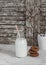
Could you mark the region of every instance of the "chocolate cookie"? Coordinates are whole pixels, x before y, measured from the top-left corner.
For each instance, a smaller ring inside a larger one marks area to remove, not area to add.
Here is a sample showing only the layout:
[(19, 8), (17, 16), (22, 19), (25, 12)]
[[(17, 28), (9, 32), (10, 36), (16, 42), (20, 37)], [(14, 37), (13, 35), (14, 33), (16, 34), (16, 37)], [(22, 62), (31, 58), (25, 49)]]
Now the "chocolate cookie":
[(37, 53), (31, 49), (28, 51), (31, 53)]
[(36, 46), (32, 46), (29, 51), (30, 56), (35, 57), (37, 57), (39, 54), (37, 51), (40, 49)]
[(39, 53), (31, 53), (30, 56), (35, 57), (39, 56)]
[(32, 46), (31, 49), (32, 50), (37, 52), (39, 49), (37, 46)]

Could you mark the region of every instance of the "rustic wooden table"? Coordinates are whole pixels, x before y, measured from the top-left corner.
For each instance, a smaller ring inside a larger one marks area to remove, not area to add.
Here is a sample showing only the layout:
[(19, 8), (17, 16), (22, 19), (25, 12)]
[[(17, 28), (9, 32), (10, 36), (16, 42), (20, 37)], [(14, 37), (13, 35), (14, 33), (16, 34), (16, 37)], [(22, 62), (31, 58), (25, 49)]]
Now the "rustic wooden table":
[[(28, 56), (23, 58), (17, 58), (15, 55), (15, 46), (13, 45), (1, 45), (0, 43), (0, 65), (46, 65), (46, 51), (44, 50), (40, 50), (39, 53), (40, 55), (37, 57), (32, 57)], [(30, 47), (28, 45), (28, 51)]]

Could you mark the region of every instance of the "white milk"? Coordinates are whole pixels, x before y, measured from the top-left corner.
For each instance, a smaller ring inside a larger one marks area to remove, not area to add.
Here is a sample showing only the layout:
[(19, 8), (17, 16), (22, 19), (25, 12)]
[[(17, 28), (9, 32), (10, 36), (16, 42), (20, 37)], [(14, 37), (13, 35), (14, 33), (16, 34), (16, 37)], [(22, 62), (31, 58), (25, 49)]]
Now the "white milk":
[(43, 34), (38, 34), (38, 40), (39, 48), (45, 50), (46, 50), (46, 33), (45, 35)]
[(27, 42), (25, 38), (17, 38), (15, 42), (15, 51), (16, 57), (23, 57), (27, 56)]

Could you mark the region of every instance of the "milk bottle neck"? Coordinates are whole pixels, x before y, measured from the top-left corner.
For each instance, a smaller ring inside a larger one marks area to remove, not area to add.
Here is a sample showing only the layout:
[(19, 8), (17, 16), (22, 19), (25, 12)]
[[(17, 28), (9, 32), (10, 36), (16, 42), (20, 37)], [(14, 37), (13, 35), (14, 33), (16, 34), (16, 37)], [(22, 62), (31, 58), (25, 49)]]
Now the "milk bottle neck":
[(23, 33), (20, 33), (20, 37), (18, 33), (16, 38), (24, 38), (25, 40), (25, 37)]

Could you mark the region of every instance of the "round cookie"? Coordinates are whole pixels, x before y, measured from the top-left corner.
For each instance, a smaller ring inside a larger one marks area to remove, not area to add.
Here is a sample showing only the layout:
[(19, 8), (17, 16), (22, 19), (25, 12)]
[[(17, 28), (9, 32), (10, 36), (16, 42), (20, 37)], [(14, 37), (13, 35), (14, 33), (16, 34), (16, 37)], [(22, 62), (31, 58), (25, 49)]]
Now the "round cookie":
[(39, 49), (37, 46), (32, 46), (31, 49), (32, 50), (37, 52)]
[(31, 53), (30, 56), (35, 57), (39, 56), (39, 53)]
[(36, 53), (36, 52), (30, 49), (29, 51), (30, 55), (32, 53)]

